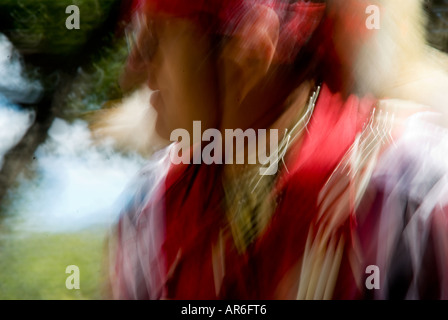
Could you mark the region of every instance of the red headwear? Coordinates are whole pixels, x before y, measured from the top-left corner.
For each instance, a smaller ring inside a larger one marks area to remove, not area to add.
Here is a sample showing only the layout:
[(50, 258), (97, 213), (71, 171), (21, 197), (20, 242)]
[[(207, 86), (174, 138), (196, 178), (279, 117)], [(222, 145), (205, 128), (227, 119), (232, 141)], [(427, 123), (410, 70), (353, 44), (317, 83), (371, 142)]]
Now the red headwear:
[(237, 29), (238, 25), (245, 16), (249, 9), (257, 5), (263, 5), (272, 9), (277, 13), (280, 23), (280, 36), (277, 50), (279, 59), (285, 61), (292, 61), (298, 52), (308, 41), (322, 20), (326, 6), (325, 2), (316, 2), (304, 0), (295, 1), (287, 0), (136, 0), (134, 10), (141, 11), (150, 14), (157, 15), (164, 14), (192, 19), (196, 19), (200, 13), (210, 15), (216, 23), (216, 28), (212, 28), (213, 32), (232, 36)]

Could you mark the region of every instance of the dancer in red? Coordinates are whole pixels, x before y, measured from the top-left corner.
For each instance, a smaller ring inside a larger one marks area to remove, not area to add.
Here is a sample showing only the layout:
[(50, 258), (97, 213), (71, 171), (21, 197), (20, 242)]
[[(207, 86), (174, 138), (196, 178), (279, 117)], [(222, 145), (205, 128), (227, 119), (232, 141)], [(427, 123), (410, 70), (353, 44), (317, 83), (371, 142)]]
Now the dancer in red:
[[(216, 1), (146, 0), (139, 4), (140, 37), (130, 58), (128, 77), (147, 79), (148, 86), (154, 91), (151, 101), (158, 114), (156, 127), (159, 134), (169, 139), (173, 129), (184, 129), (193, 136), (193, 121), (201, 121), (202, 132), (214, 127), (223, 132), (229, 129), (274, 129), (281, 133), (278, 151), (281, 160), (275, 175), (261, 176), (259, 164), (171, 164), (169, 155), (175, 146), (169, 146), (156, 154), (135, 182), (135, 190), (117, 225), (115, 245), (111, 247), (111, 284), (113, 298), (124, 299), (351, 299), (369, 297), (364, 281), (367, 262), (389, 271), (391, 254), (401, 255), (400, 247), (384, 254), (378, 242), (385, 232), (395, 240), (402, 237), (399, 223), (385, 227), (383, 215), (400, 215), (403, 209), (396, 207), (399, 212), (385, 212), (383, 200), (373, 200), (385, 191), (385, 185), (379, 182), (389, 154), (397, 151), (392, 142), (395, 137), (392, 117), (369, 95), (359, 97), (349, 92), (351, 78), (344, 72), (344, 62), (332, 40), (332, 33), (336, 22), (327, 1), (252, 0)], [(387, 278), (381, 283), (386, 287), (377, 297), (391, 297), (396, 278)], [(418, 291), (409, 290), (409, 278), (403, 286), (408, 298)], [(204, 149), (204, 144), (194, 140), (190, 149)], [(396, 167), (410, 164), (406, 154)], [(443, 258), (445, 253), (442, 248), (437, 256)]]

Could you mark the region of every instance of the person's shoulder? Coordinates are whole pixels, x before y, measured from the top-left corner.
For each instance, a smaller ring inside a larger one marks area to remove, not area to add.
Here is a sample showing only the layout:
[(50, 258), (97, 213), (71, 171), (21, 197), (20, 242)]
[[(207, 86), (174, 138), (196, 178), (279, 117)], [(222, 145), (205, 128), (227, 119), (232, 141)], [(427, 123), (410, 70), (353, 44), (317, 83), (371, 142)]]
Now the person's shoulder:
[[(389, 133), (392, 141), (386, 146), (379, 157), (375, 172), (375, 177), (385, 179), (385, 177), (392, 178), (397, 181), (407, 181), (402, 187), (411, 188), (416, 185), (421, 186), (430, 184), (435, 180), (439, 179), (448, 174), (448, 159), (445, 157), (448, 153), (448, 128), (443, 124), (446, 122), (445, 115), (434, 111), (431, 108), (400, 100), (386, 101), (390, 108), (385, 108), (394, 122)], [(402, 111), (406, 113), (406, 116), (401, 116)]]
[[(385, 139), (386, 135), (379, 135), (380, 130), (384, 130), (390, 141), (384, 144), (374, 162), (374, 167), (361, 203), (357, 208), (360, 236), (365, 238), (366, 250), (372, 253), (366, 258), (387, 271), (389, 277), (381, 286), (383, 299), (401, 293), (403, 298), (441, 298), (448, 280), (445, 275), (434, 270), (446, 270), (447, 253), (445, 249), (448, 243), (446, 218), (448, 210), (448, 130), (444, 124), (446, 120), (444, 115), (425, 106), (401, 100), (389, 100), (382, 107), (383, 117), (387, 114), (393, 125), (385, 126), (381, 121), (379, 127), (374, 127), (376, 134), (376, 140)], [(402, 282), (402, 274), (413, 274), (411, 282)], [(365, 233), (366, 229), (376, 233)]]

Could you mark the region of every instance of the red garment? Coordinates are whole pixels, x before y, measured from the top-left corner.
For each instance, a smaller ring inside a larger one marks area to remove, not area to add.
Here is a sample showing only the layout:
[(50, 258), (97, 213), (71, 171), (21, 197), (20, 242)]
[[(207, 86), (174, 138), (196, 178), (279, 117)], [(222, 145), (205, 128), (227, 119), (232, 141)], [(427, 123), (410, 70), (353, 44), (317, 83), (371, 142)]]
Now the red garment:
[[(254, 254), (259, 272), (258, 279), (260, 296), (256, 298), (271, 299), (295, 299), (297, 291), (291, 292), (279, 287), (279, 284), (289, 280), (288, 276), (297, 281), (289, 272), (298, 272), (297, 266), (304, 252), (307, 237), (310, 226), (317, 226), (316, 215), (318, 211), (318, 195), (346, 152), (353, 143), (356, 136), (363, 128), (373, 105), (373, 100), (369, 98), (360, 99), (352, 95), (344, 101), (340, 94), (331, 92), (328, 87), (324, 84), (319, 97), (311, 121), (308, 126), (308, 132), (302, 145), (297, 145), (290, 150), (287, 156), (286, 164), (289, 172), (284, 174), (280, 181), (278, 191), (281, 196), (278, 207), (267, 233), (257, 242)], [(356, 293), (356, 287), (347, 261), (344, 256), (339, 279), (340, 284), (336, 286), (335, 299), (354, 298)], [(350, 239), (350, 220), (338, 231), (346, 235), (346, 239)], [(350, 247), (349, 241), (345, 246)]]
[[(115, 268), (119, 298), (218, 299), (294, 299), (297, 291), (295, 286), (297, 268), (304, 250), (309, 228), (315, 221), (317, 210), (317, 195), (361, 129), (368, 116), (373, 102), (369, 99), (359, 99), (353, 95), (344, 101), (339, 94), (331, 92), (325, 84), (321, 90), (307, 133), (301, 145), (291, 147), (286, 162), (289, 173), (284, 170), (277, 186), (278, 205), (267, 231), (260, 237), (242, 254), (238, 253), (231, 238), (224, 212), (224, 196), (221, 179), (221, 165), (184, 165), (172, 166), (158, 196), (153, 197), (138, 216), (130, 219), (137, 225), (144, 225), (131, 230), (119, 225), (118, 253)], [(354, 298), (357, 293), (350, 267), (344, 257), (334, 298)], [(150, 233), (151, 229), (143, 226), (154, 219), (154, 215), (163, 216), (163, 230), (152, 230), (164, 235), (159, 253), (150, 235), (138, 233)], [(154, 267), (163, 266), (163, 274), (159, 279), (148, 281), (148, 275), (154, 276)], [(212, 254), (218, 250), (223, 250), (224, 260), (217, 265)], [(341, 229), (350, 239), (350, 224), (348, 220)], [(136, 246), (154, 248), (145, 251), (134, 249), (132, 241), (137, 241)], [(163, 288), (154, 288), (154, 283), (160, 284)], [(134, 289), (139, 284), (144, 288)]]

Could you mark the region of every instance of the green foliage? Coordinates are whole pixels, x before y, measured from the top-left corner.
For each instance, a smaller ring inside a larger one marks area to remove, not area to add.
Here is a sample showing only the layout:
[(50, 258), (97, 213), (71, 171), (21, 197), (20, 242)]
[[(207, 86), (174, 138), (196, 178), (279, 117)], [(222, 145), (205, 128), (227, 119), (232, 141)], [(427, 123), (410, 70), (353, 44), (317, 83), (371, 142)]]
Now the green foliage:
[[(31, 53), (35, 52), (57, 54), (69, 54), (80, 49), (94, 30), (100, 26), (108, 16), (112, 6), (118, 1), (114, 0), (7, 0), (3, 0), (0, 5), (0, 11), (9, 15), (3, 18), (11, 21), (10, 30), (11, 28), (10, 36), (17, 47), (24, 53)], [(65, 22), (69, 15), (65, 11), (68, 5), (77, 5), (80, 10), (80, 16), (81, 26), (80, 30), (67, 30)]]
[(119, 77), (123, 69), (128, 53), (127, 45), (124, 38), (113, 39), (111, 46), (104, 46), (99, 54), (94, 56), (91, 63), (84, 67), (80, 67), (72, 83), (70, 92), (68, 93), (66, 103), (60, 116), (67, 118), (77, 117), (87, 112), (100, 109), (103, 104), (110, 100), (120, 99), (123, 95), (118, 83)]

